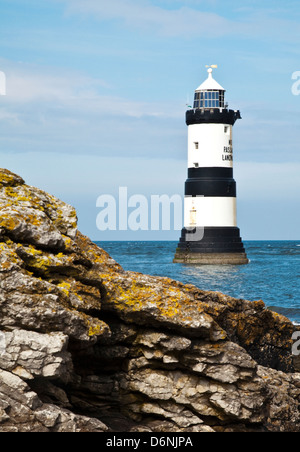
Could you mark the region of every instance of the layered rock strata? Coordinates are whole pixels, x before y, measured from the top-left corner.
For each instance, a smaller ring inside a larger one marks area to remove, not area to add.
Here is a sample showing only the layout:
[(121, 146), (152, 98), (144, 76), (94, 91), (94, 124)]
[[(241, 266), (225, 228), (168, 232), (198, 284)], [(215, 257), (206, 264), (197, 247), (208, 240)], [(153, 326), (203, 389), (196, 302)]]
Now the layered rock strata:
[(266, 309), (264, 302), (235, 299), (220, 293), (202, 291), (196, 287), (171, 280), (125, 271), (105, 252), (77, 230), (77, 215), (73, 208), (41, 190), (26, 185), (22, 178), (6, 170), (0, 170), (0, 432), (216, 432), (299, 431), (300, 374), (296, 372), (291, 353), (294, 326), (288, 319)]

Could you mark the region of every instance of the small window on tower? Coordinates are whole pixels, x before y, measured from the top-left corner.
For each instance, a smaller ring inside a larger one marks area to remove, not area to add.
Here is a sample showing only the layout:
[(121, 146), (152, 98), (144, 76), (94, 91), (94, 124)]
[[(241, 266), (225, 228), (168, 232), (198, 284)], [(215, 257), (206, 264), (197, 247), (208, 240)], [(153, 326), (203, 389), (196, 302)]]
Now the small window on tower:
[(194, 142), (195, 148), (197, 151), (199, 148), (199, 143), (198, 142)]
[(228, 134), (229, 130), (229, 128), (230, 127), (226, 126), (224, 128), (224, 133), (227, 134)]
[(199, 163), (194, 163), (194, 167), (197, 168), (199, 167)]

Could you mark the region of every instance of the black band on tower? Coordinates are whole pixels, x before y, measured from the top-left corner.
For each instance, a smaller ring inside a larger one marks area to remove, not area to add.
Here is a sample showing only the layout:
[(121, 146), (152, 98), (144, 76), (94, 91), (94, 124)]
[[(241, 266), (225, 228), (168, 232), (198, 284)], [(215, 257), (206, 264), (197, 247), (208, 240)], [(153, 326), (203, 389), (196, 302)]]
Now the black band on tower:
[(241, 119), (240, 111), (237, 111), (225, 109), (195, 109), (186, 111), (186, 124), (189, 125), (205, 123), (218, 123), (223, 124), (234, 125), (237, 119)]
[(239, 228), (235, 227), (204, 227), (204, 238), (200, 241), (186, 241), (186, 234), (189, 234), (189, 238), (191, 236), (191, 232), (183, 228), (178, 248), (181, 252), (204, 253), (244, 253), (245, 251), (240, 234)]
[(191, 196), (220, 197), (236, 197), (236, 183), (234, 179), (188, 179), (185, 184), (185, 196)]
[(233, 177), (233, 169), (231, 168), (219, 167), (197, 167), (199, 168), (194, 167), (196, 168), (188, 168), (188, 179), (195, 178), (225, 178), (232, 179)]

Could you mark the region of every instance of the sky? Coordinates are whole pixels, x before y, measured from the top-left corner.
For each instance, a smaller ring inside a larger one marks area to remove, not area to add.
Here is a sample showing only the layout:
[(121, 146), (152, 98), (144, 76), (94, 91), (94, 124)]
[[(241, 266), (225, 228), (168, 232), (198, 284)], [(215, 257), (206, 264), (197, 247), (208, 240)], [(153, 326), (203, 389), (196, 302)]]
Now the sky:
[[(299, 240), (300, 144), (300, 55), (300, 0), (243, 0), (109, 0), (0, 0), (0, 71), (6, 75), (6, 95), (0, 96), (0, 166), (21, 175), (27, 183), (51, 193), (76, 208), (81, 232), (95, 240), (177, 240), (181, 233), (172, 221), (169, 230), (151, 229), (151, 196), (177, 195), (183, 198), (187, 169), (187, 127), (185, 123), (185, 111), (193, 99), (194, 91), (207, 77), (205, 65), (218, 64), (213, 76), (226, 90), (226, 99), (231, 109), (240, 109), (242, 118), (234, 127), (234, 174), (238, 189), (238, 225), (244, 240)], [(134, 212), (134, 197), (139, 196), (148, 202), (148, 226), (141, 230), (119, 227), (120, 188), (126, 188), (128, 196), (128, 212)], [(116, 200), (116, 227), (112, 230), (99, 230), (100, 197), (109, 196)]]

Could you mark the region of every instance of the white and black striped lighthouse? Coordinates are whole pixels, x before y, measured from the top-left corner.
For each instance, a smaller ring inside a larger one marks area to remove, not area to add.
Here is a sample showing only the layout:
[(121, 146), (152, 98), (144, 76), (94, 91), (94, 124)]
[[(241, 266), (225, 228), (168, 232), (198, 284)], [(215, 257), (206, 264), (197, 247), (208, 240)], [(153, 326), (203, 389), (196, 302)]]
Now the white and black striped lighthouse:
[(186, 123), (188, 127), (188, 178), (185, 184), (184, 215), (184, 226), (178, 247), (175, 254), (174, 263), (209, 264), (248, 264), (248, 260), (237, 225), (236, 202), (236, 183), (233, 177), (233, 140), (232, 131), (236, 120), (241, 119), (240, 110), (229, 110), (224, 98), (225, 90), (212, 76), (213, 66), (209, 66), (207, 80), (196, 89), (193, 107), (186, 112)]

